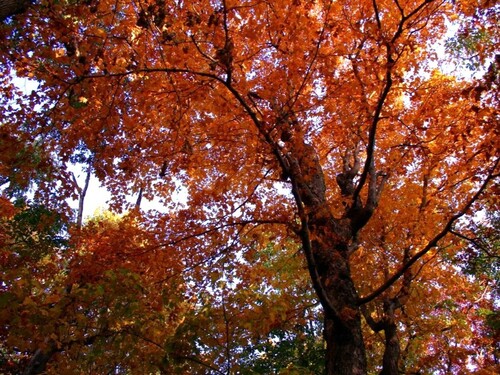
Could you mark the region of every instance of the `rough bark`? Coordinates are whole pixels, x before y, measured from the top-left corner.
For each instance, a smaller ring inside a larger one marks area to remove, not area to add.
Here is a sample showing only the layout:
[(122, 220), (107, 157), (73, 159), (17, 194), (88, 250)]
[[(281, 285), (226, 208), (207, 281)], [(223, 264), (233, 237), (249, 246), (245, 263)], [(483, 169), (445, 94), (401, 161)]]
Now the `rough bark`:
[(343, 322), (325, 317), (325, 340), (327, 345), (326, 366), (326, 375), (345, 375), (350, 374), (357, 375), (366, 374), (366, 357), (361, 330), (361, 326), (359, 320), (357, 319), (347, 326)]
[(324, 337), (327, 346), (326, 363), (326, 371), (327, 375), (366, 374), (367, 369), (365, 349), (361, 326), (361, 318), (358, 303), (358, 295), (351, 276), (348, 260), (348, 248), (345, 238), (350, 232), (349, 228), (344, 228), (331, 216), (325, 223), (323, 218), (317, 218), (313, 215), (310, 219), (312, 253), (316, 266), (320, 287), (324, 290), (317, 294), (326, 293), (327, 302), (323, 302), (325, 313), (324, 323), (325, 323)]
[(32, 0), (0, 0), (0, 22), (2, 22), (9, 17), (24, 12), (32, 2)]
[(317, 155), (313, 147), (306, 144), (302, 138), (296, 140), (287, 156), (289, 168), (288, 172), (291, 178), (295, 196), (302, 222), (301, 238), (313, 284), (325, 312), (324, 321), (325, 325), (324, 336), (327, 345), (326, 362), (326, 375), (359, 375), (366, 374), (367, 368), (365, 348), (362, 334), (360, 309), (358, 305), (358, 295), (352, 279), (349, 264), (349, 245), (353, 242), (355, 234), (352, 229), (352, 224), (349, 218), (336, 218), (331, 214), (326, 197), (323, 172)]

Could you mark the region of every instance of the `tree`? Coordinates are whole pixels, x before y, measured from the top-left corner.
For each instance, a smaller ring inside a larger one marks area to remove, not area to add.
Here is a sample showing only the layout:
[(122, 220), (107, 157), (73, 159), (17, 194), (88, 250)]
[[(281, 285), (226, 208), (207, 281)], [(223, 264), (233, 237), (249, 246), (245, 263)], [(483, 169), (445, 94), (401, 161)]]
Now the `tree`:
[[(121, 218), (111, 215), (97, 217), (86, 225), (73, 240), (78, 242), (61, 247), (57, 234), (58, 221), (48, 220), (51, 216), (47, 210), (37, 207), (21, 209), (12, 219), (2, 221), (3, 239), (7, 238), (0, 249), (2, 257), (2, 297), (0, 301), (2, 312), (0, 316), (2, 360), (0, 364), (2, 372), (30, 375), (44, 373), (49, 370), (53, 373), (69, 373), (77, 370), (98, 373), (117, 372), (120, 368), (130, 368), (141, 373), (149, 373), (158, 370), (171, 374), (177, 366), (163, 361), (165, 354), (162, 346), (176, 339), (175, 333), (188, 314), (189, 304), (182, 300), (182, 281), (171, 279), (168, 284), (151, 278), (165, 278), (165, 273), (175, 273), (177, 267), (161, 259), (164, 255), (149, 251), (141, 255), (136, 251), (149, 242), (148, 236), (136, 227), (132, 216)], [(140, 266), (147, 262), (151, 268), (154, 262), (146, 258), (155, 258), (162, 270), (145, 274)], [(123, 232), (129, 235), (129, 248), (121, 242)], [(38, 235), (24, 236), (32, 228), (38, 228)], [(132, 248), (134, 252), (135, 264), (127, 254)]]
[[(325, 361), (327, 374), (365, 374), (375, 352), (365, 351), (370, 341), (363, 333), (363, 323), (383, 336), (381, 361), (374, 366), (384, 374), (395, 374), (406, 365), (401, 361), (418, 329), (413, 327), (419, 311), (431, 317), (433, 313), (418, 299), (422, 294), (440, 300), (433, 292), (435, 285), (449, 286), (449, 277), (461, 279), (450, 267), (441, 267), (441, 257), (460, 248), (457, 226), (480, 208), (479, 200), (491, 194), (491, 184), (499, 177), (498, 126), (498, 65), (493, 64), (482, 82), (461, 81), (434, 68), (433, 45), (446, 33), (446, 21), (458, 22), (495, 6), (489, 2), (385, 1), (200, 1), (187, 3), (167, 0), (129, 1), (94, 0), (83, 2), (47, 1), (20, 24), (2, 26), (4, 44), (1, 48), (3, 100), (2, 132), (21, 144), (42, 146), (47, 171), (35, 188), (35, 197), (50, 208), (61, 209), (67, 199), (80, 193), (68, 168), (76, 154), (92, 155), (92, 171), (113, 194), (111, 206), (117, 212), (127, 208), (126, 197), (133, 195), (162, 201), (162, 210), (137, 216), (139, 228), (147, 232), (149, 246), (139, 246), (125, 230), (124, 243), (133, 243), (138, 253), (161, 248), (163, 254), (174, 254), (175, 262), (167, 256), (164, 267), (186, 267), (187, 288), (200, 293), (217, 274), (227, 279), (228, 269), (248, 270), (244, 258), (272, 243), (300, 248), (324, 317)], [(35, 93), (19, 93), (11, 82), (14, 75), (35, 79), (41, 84)], [(252, 272), (236, 272), (241, 288), (251, 287)], [(230, 305), (219, 295), (214, 313), (224, 317)], [(186, 204), (176, 203), (171, 196), (182, 188)], [(227, 374), (237, 370), (229, 358), (222, 367)], [(485, 12), (485, 22), (494, 23), (495, 11)], [(210, 356), (198, 348), (199, 361)], [(405, 335), (407, 348), (401, 348), (400, 335)], [(102, 243), (105, 254), (114, 253)], [(18, 166), (23, 172), (30, 163)]]

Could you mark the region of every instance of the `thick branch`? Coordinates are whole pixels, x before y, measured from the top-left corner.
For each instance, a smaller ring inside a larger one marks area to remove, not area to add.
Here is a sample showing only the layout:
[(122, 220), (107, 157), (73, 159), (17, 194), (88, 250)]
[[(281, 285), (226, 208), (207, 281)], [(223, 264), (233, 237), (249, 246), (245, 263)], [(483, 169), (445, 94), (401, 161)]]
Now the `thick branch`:
[(304, 211), (303, 205), (297, 188), (295, 187), (292, 191), (297, 203), (300, 219), (301, 217), (302, 227), (300, 235), (302, 240), (304, 252), (306, 257), (309, 272), (312, 280), (313, 286), (317, 293), (321, 303), (327, 314), (333, 314), (333, 316), (339, 316), (339, 312), (335, 308), (322, 285), (320, 277), (318, 273), (318, 268), (314, 256), (311, 243), (309, 227), (307, 217)]
[[(336, 181), (341, 190), (342, 196), (347, 197), (352, 197), (355, 191), (354, 186), (354, 179), (359, 172), (360, 164), (359, 151), (360, 153), (360, 144), (359, 142), (354, 151), (351, 149), (346, 150), (343, 159), (343, 168), (342, 173), (339, 173), (336, 177)], [(351, 158), (352, 156), (353, 162), (351, 166)]]
[(376, 2), (376, 0), (372, 0), (373, 5), (378, 29), (380, 30), (381, 28), (381, 23), (379, 13), (378, 6)]
[(257, 113), (253, 110), (251, 106), (239, 92), (234, 88), (229, 80), (221, 78), (215, 74), (201, 71), (197, 71), (189, 69), (173, 68), (145, 68), (119, 73), (96, 74), (78, 77), (77, 81), (84, 79), (90, 79), (114, 77), (122, 77), (134, 74), (143, 73), (169, 73), (192, 74), (192, 75), (212, 79), (224, 85), (240, 104), (255, 125), (261, 135), (264, 139), (271, 147), (271, 151), (275, 156), (283, 171), (289, 174), (289, 165), (280, 152), (280, 149), (269, 133), (264, 130), (262, 122), (258, 118)]
[(227, 75), (226, 80), (227, 84), (231, 84), (232, 74), (232, 53), (234, 46), (229, 34), (228, 19), (228, 10), (227, 5), (225, 0), (223, 0), (223, 25), (225, 37), (225, 43), (223, 49), (217, 51), (219, 55), (219, 60), (223, 65), (225, 69)]
[(370, 216), (374, 211), (378, 204), (383, 188), (387, 179), (387, 175), (380, 173), (375, 173), (374, 167), (370, 172), (370, 179), (369, 183), (368, 196), (365, 208), (369, 212)]
[(371, 329), (375, 332), (379, 332), (384, 329), (384, 326), (383, 321), (375, 321), (368, 310), (366, 306), (367, 305), (362, 305), (360, 309), (367, 323)]
[(265, 131), (262, 123), (259, 119), (256, 112), (252, 109), (250, 105), (238, 91), (232, 86), (230, 82), (226, 82), (219, 79), (220, 83), (221, 81), (231, 93), (242, 106), (245, 111), (250, 117), (252, 121), (255, 125), (257, 129), (266, 142), (271, 148), (271, 150), (278, 162), (283, 171), (286, 175), (290, 175), (290, 168), (289, 163), (285, 159), (281, 153), (278, 145), (272, 138), (269, 132)]
[(108, 78), (111, 77), (124, 77), (135, 74), (144, 73), (178, 73), (191, 74), (195, 76), (198, 76), (212, 79), (224, 84), (226, 84), (226, 82), (215, 74), (201, 71), (196, 71), (191, 69), (183, 68), (141, 68), (118, 73), (93, 74), (80, 76), (73, 82), (67, 82), (70, 83), (77, 83), (84, 79)]

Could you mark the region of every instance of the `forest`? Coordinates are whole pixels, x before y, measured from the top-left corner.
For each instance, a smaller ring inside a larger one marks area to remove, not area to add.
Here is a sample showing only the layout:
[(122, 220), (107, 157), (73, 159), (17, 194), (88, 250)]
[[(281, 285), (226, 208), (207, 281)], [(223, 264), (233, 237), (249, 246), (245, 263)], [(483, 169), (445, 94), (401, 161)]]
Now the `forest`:
[[(500, 62), (499, 3), (487, 0), (0, 0), (0, 374), (217, 374), (380, 375), (467, 374), (500, 374)], [(110, 198), (96, 211), (101, 196)]]

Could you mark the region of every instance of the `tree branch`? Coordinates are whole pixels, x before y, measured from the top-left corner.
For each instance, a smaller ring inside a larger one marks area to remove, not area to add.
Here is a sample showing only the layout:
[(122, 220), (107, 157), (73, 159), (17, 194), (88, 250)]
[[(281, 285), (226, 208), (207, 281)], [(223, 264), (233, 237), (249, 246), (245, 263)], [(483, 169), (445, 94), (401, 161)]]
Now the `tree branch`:
[(316, 43), (313, 55), (311, 60), (307, 67), (305, 72), (304, 77), (299, 88), (296, 93), (294, 100), (290, 104), (290, 108), (292, 108), (298, 99), (306, 84), (311, 74), (312, 69), (316, 61), (319, 54), (320, 47), (325, 33), (327, 24), (328, 16), (330, 12), (333, 2), (329, 2), (326, 12), (325, 20), (323, 24), (320, 32), (318, 36), (318, 40)]
[(485, 190), (490, 181), (495, 178), (493, 173), (499, 164), (500, 158), (494, 164), (484, 182), (478, 190), (469, 200), (461, 210), (450, 218), (445, 226), (434, 238), (430, 240), (424, 248), (415, 254), (392, 276), (382, 285), (370, 294), (364, 297), (360, 297), (358, 301), (359, 306), (365, 304), (375, 299), (389, 288), (408, 270), (421, 258), (437, 245), (439, 241), (452, 231), (453, 226), (458, 219), (465, 215), (474, 202), (476, 202)]
[[(389, 60), (387, 64), (386, 77), (386, 82), (383, 90), (379, 98), (375, 112), (369, 132), (368, 142), (367, 149), (367, 155), (364, 167), (357, 187), (353, 195), (353, 199), (355, 202), (358, 198), (363, 187), (366, 182), (370, 169), (373, 168), (374, 160), (374, 154), (376, 138), (377, 126), (380, 119), (381, 112), (387, 97), (392, 85), (392, 77), (391, 73), (392, 67)], [(390, 52), (388, 48), (388, 55)]]
[(467, 236), (453, 230), (451, 230), (450, 233), (458, 237), (471, 243), (477, 248), (485, 253), (490, 258), (500, 258), (500, 256), (495, 254), (493, 254), (480, 243), (477, 239), (471, 238)]
[(322, 285), (318, 270), (312, 249), (309, 227), (306, 212), (305, 214), (304, 209), (298, 190), (296, 186), (291, 190), (297, 202), (297, 205), (302, 226), (300, 234), (302, 241), (304, 253), (306, 257), (308, 268), (314, 288), (318, 295), (320, 301), (327, 315), (332, 314), (335, 316), (339, 316), (339, 312), (335, 308), (328, 296)]
[[(90, 179), (92, 171), (92, 161), (90, 160), (88, 164), (86, 176), (83, 188), (79, 188), (78, 190), (79, 194), (79, 201), (77, 217), (77, 229), (81, 229), (82, 226), (83, 216), (84, 203), (88, 188), (89, 187)], [(74, 174), (73, 177), (74, 179)]]

